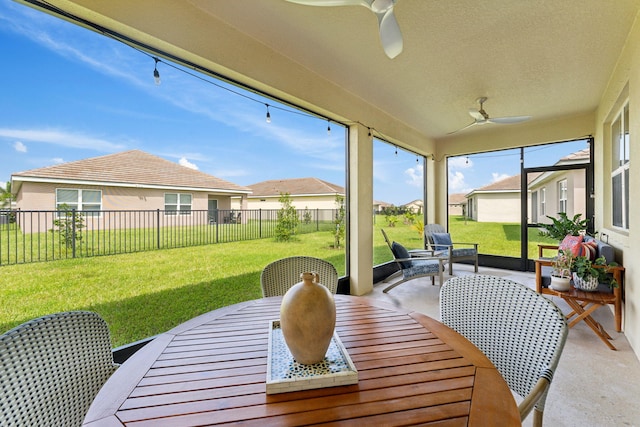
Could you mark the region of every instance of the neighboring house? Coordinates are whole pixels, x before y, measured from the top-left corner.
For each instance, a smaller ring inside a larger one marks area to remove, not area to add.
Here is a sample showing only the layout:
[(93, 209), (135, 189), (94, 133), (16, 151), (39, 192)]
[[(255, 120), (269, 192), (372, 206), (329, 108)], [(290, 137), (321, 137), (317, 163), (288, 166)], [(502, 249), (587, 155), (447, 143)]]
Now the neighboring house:
[[(530, 195), (531, 217), (531, 223), (549, 223), (552, 221), (546, 215), (556, 217), (559, 212), (565, 212), (570, 217), (581, 213), (582, 218), (586, 218), (586, 179), (584, 169), (568, 170), (542, 173), (529, 183), (528, 187)], [(589, 149), (587, 148), (562, 158), (553, 166), (563, 166), (589, 162)]]
[(300, 210), (309, 209), (332, 210), (337, 208), (336, 203), (336, 196), (339, 195), (345, 198), (345, 191), (344, 187), (316, 178), (309, 177), (307, 178), (297, 178), (289, 179), (269, 180), (249, 185), (252, 192), (247, 198), (247, 205), (248, 209), (280, 209), (282, 205), (279, 200), (281, 194), (288, 193), (291, 198), (293, 207)]
[(413, 213), (417, 214), (421, 214), (423, 211), (424, 203), (423, 205), (423, 200), (419, 199), (417, 199), (403, 205), (402, 206), (409, 210)]
[(373, 209), (374, 213), (380, 213), (385, 209), (393, 206), (393, 204), (381, 201), (374, 201), (373, 205)]
[(448, 195), (448, 215), (458, 216), (462, 216), (466, 215), (467, 211), (467, 200), (464, 193), (454, 193)]
[[(495, 182), (486, 186), (475, 189), (464, 196), (467, 198), (468, 217), (478, 222), (520, 222), (521, 202), (520, 191), (521, 181), (521, 175), (519, 174)], [(539, 174), (530, 174), (529, 178), (529, 182), (537, 178)]]
[[(138, 150), (123, 152), (16, 173), (12, 175), (12, 191), (15, 195), (17, 208), (23, 210), (55, 210), (64, 204), (78, 210), (162, 210), (164, 215), (191, 215), (192, 210), (209, 211), (209, 217), (201, 215), (203, 222), (216, 221), (214, 213), (231, 208), (231, 197), (236, 196), (242, 200), (242, 205), (246, 205), (246, 196), (250, 193), (250, 189)], [(22, 225), (22, 232), (31, 233), (30, 227), (41, 230), (51, 229), (51, 224), (32, 222)], [(87, 220), (100, 220), (99, 216), (87, 215)], [(116, 229), (119, 224), (109, 224)]]

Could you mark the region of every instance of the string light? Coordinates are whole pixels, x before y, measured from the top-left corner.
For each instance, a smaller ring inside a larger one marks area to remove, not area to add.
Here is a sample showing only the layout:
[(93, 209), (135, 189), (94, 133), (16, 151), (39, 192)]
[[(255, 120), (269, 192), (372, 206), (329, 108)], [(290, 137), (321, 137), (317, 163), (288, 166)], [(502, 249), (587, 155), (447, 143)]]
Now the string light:
[(395, 155), (397, 158), (398, 153), (398, 149), (396, 144), (395, 149)]
[(269, 110), (269, 104), (265, 104), (267, 112), (266, 113), (266, 121), (267, 123), (271, 123), (271, 116)]
[(330, 120), (327, 120), (328, 125), (327, 126), (327, 134), (330, 135), (331, 135), (331, 133)]
[(372, 134), (370, 126), (368, 129), (368, 137), (372, 137)]
[(158, 58), (154, 57), (152, 58), (156, 61), (155, 62), (153, 74), (155, 83), (158, 87), (161, 83), (161, 81), (159, 72), (157, 68), (157, 65), (160, 60)]

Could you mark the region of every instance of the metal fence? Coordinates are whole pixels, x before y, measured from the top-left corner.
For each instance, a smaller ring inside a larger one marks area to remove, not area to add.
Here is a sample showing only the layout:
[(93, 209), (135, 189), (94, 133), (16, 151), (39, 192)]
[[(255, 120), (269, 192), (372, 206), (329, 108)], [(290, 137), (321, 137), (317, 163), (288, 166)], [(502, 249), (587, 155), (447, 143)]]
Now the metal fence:
[[(0, 265), (18, 264), (72, 258), (89, 257), (240, 241), (276, 237), (278, 210), (202, 210), (176, 211), (154, 210), (64, 211), (40, 211), (6, 210), (0, 211)], [(305, 209), (297, 211), (299, 222), (295, 232), (299, 234), (334, 230), (337, 209)]]

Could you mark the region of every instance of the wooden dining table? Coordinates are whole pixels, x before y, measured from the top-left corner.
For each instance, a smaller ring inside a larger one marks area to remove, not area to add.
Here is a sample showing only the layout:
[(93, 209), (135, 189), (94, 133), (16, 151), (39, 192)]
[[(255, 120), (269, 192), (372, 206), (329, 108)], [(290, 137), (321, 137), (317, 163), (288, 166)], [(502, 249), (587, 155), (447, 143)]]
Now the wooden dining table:
[(274, 394), (266, 394), (268, 344), (271, 321), (279, 318), (281, 297), (264, 298), (221, 308), (192, 319), (157, 337), (120, 366), (97, 395), (85, 419), (84, 426), (177, 426), (232, 425), (286, 426), (321, 424), (369, 426), (416, 425), (451, 426), (516, 426), (521, 424), (516, 403), (507, 385), (495, 367), (474, 345), (454, 331), (428, 316), (362, 297), (336, 295), (336, 333), (357, 369), (358, 383), (354, 384)]

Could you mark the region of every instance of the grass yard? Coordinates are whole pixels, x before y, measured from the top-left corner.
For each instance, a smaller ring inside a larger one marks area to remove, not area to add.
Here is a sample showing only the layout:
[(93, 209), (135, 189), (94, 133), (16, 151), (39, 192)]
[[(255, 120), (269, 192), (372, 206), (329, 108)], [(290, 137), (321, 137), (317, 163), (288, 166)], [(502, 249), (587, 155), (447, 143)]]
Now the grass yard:
[[(195, 316), (220, 307), (261, 297), (259, 278), (263, 267), (271, 261), (287, 256), (308, 255), (328, 260), (335, 265), (340, 276), (345, 275), (345, 250), (332, 248), (333, 238), (329, 231), (299, 235), (296, 241), (284, 243), (266, 239), (96, 257), (4, 266), (0, 268), (0, 333), (5, 331), (29, 319), (58, 311), (87, 310), (98, 312), (109, 323), (114, 347), (136, 341), (165, 331)], [(480, 241), (481, 252), (518, 249), (520, 244), (504, 232), (514, 229), (504, 225), (456, 221), (453, 217), (450, 226), (454, 241)], [(388, 227), (383, 217), (377, 217), (374, 229), (374, 265), (393, 260), (392, 255), (378, 230), (383, 227), (392, 240), (396, 240), (411, 249), (423, 247), (421, 234), (411, 225), (399, 224), (395, 227)]]
[(98, 312), (109, 323), (113, 345), (118, 346), (163, 332), (195, 316), (223, 306), (261, 297), (259, 279), (263, 266), (282, 257), (302, 254), (327, 259), (335, 265), (341, 276), (345, 270), (344, 249), (336, 250), (330, 247), (334, 240), (328, 231), (301, 235), (296, 242), (281, 243), (268, 239), (89, 258), (7, 266), (0, 268), (0, 331), (5, 331), (29, 319), (58, 311), (87, 310)]

